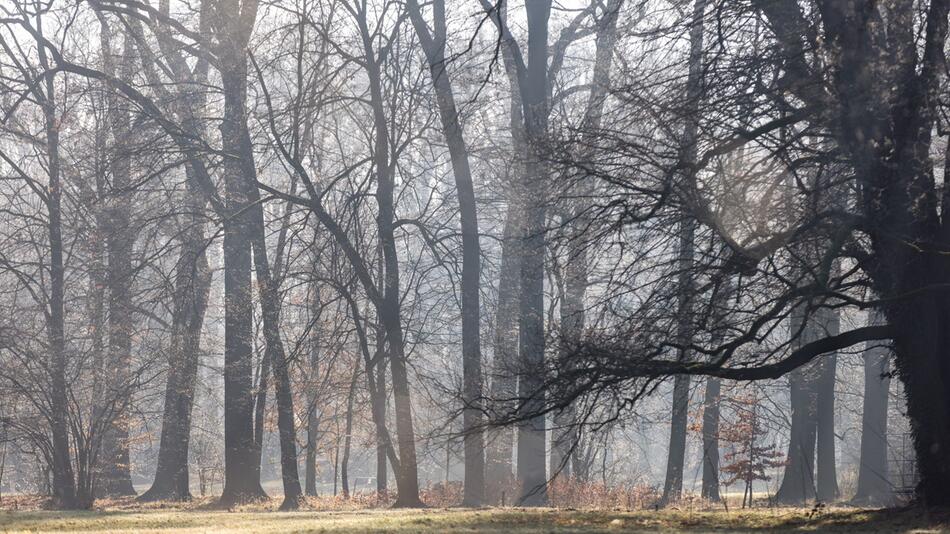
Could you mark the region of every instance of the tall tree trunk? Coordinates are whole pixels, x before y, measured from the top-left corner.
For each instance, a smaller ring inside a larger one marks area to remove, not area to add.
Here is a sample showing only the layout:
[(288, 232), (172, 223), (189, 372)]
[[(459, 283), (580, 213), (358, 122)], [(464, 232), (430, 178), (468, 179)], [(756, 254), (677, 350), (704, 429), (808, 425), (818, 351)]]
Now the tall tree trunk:
[[(260, 299), (266, 347), (265, 360), (270, 362), (273, 369), (278, 415), (278, 426), (281, 456), (281, 465), (284, 500), (281, 506), (283, 510), (298, 508), (302, 492), (299, 481), (296, 442), (295, 416), (289, 368), (279, 329), (280, 321), (280, 309), (279, 280), (272, 275), (267, 253), (262, 202), (257, 188), (256, 173), (252, 163), (251, 167), (246, 167), (245, 179), (248, 197), (251, 201), (250, 211), (252, 216), (252, 246)], [(259, 387), (266, 389), (266, 370), (262, 370)], [(250, 138), (245, 125), (244, 131), (245, 145), (251, 147)]]
[[(834, 426), (836, 370), (837, 357), (834, 353), (823, 355), (819, 363), (819, 373), (816, 381), (817, 441), (816, 462), (817, 466), (816, 487), (816, 498), (822, 502), (832, 502), (838, 499), (839, 491), (837, 482)], [(823, 337), (837, 335), (840, 329), (838, 311), (824, 309), (819, 311)]]
[[(853, 502), (859, 505), (881, 506), (893, 503), (893, 491), (888, 476), (887, 447), (887, 424), (890, 377), (889, 373), (891, 353), (889, 349), (879, 343), (869, 343), (864, 352), (864, 405), (862, 417), (862, 429), (857, 489)], [(879, 311), (871, 311), (869, 323), (877, 325), (884, 324), (884, 318)]]
[(465, 472), (463, 506), (481, 506), (485, 496), (485, 476), (484, 439), (482, 429), (482, 375), (480, 337), (480, 248), (476, 201), (468, 154), (451, 81), (448, 76), (445, 49), (447, 37), (444, 0), (433, 1), (434, 35), (430, 33), (416, 0), (408, 0), (407, 5), (410, 17), (427, 59), (438, 105), (443, 132), (448, 146), (456, 185), (460, 213), (462, 240), (462, 368), (462, 398)]
[[(495, 329), (493, 343), (493, 360), (490, 393), (494, 412), (502, 418), (508, 418), (516, 405), (519, 358), (522, 246), (524, 230), (524, 163), (518, 155), (527, 153), (518, 70), (509, 47), (503, 47), (502, 52), (511, 93), (509, 107), (513, 157), (508, 177), (507, 209), (503, 232), (501, 265), (499, 270), (498, 299), (495, 314)], [(513, 474), (514, 429), (504, 426), (494, 430), (489, 436), (486, 458), (486, 482), (489, 501), (497, 505), (507, 496)], [(506, 11), (507, 2), (501, 5), (502, 19)]]
[[(498, 299), (495, 314), (495, 325), (490, 390), (493, 411), (504, 418), (510, 412), (516, 393), (518, 345), (518, 316), (520, 304), (520, 222), (522, 216), (518, 206), (520, 202), (515, 192), (510, 190), (502, 244), (502, 254), (499, 272)], [(499, 504), (506, 490), (511, 494), (509, 487), (512, 477), (512, 461), (514, 442), (514, 433), (511, 427), (506, 426), (492, 429), (488, 434), (488, 447), (486, 455), (486, 479), (487, 501), (492, 504)]]
[[(674, 380), (672, 403), (671, 430), (664, 488), (661, 502), (668, 503), (679, 501), (682, 493), (685, 456), (690, 380), (689, 375), (676, 375)], [(692, 272), (694, 252), (695, 220), (686, 216), (680, 223), (679, 250), (678, 268), (679, 272), (677, 314), (677, 335), (679, 344), (684, 348), (680, 350), (678, 355), (679, 361), (688, 361), (690, 357), (689, 352), (685, 349), (692, 341), (692, 301), (693, 287)]]
[(398, 256), (395, 237), (394, 180), (391, 172), (388, 124), (384, 104), (380, 66), (373, 47), (372, 38), (366, 25), (366, 12), (360, 12), (359, 23), (370, 90), (370, 103), (372, 108), (374, 125), (374, 142), (373, 157), (376, 173), (377, 227), (384, 265), (384, 294), (376, 304), (379, 319), (384, 328), (392, 379), (399, 458), (399, 465), (396, 473), (398, 496), (394, 505), (398, 507), (418, 507), (422, 505), (419, 495), (418, 472), (410, 390), (400, 310), (400, 284)]
[[(129, 388), (132, 343), (133, 311), (131, 300), (132, 264), (131, 257), (134, 234), (131, 222), (131, 159), (129, 138), (132, 133), (130, 111), (114, 91), (110, 91), (108, 115), (113, 139), (113, 156), (110, 167), (112, 181), (108, 196), (106, 245), (108, 261), (106, 280), (109, 295), (108, 332), (108, 355), (109, 393), (107, 403), (115, 406), (103, 435), (99, 480), (96, 494), (104, 496), (117, 496), (134, 495), (130, 471), (128, 404), (131, 400)], [(132, 37), (126, 31), (122, 52), (115, 53), (108, 39), (107, 24), (103, 24), (103, 52), (109, 74), (125, 81), (132, 79)]]
[(207, 259), (203, 215), (206, 205), (189, 163), (186, 167), (187, 185), (185, 199), (186, 213), (183, 220), (181, 251), (176, 267), (172, 336), (169, 358), (162, 427), (155, 479), (150, 489), (141, 496), (139, 500), (150, 501), (168, 500), (177, 501), (190, 499), (188, 451), (190, 443), (191, 422), (200, 357), (200, 339), (211, 286), (211, 273)]
[[(519, 322), (520, 338), (519, 398), (525, 414), (536, 413), (544, 403), (543, 378), (545, 344), (544, 321), (544, 277), (546, 198), (546, 175), (545, 152), (548, 117), (548, 25), (551, 7), (551, 0), (538, 0), (525, 5), (528, 31), (528, 58), (524, 85), (520, 87), (524, 118), (527, 150), (525, 165), (524, 228), (522, 243), (520, 318)], [(546, 425), (545, 416), (534, 415), (518, 426), (518, 477), (521, 484), (520, 502), (525, 505), (536, 506), (547, 504)]]
[[(228, 155), (224, 160), (223, 170), (225, 185), (224, 254), (225, 308), (225, 367), (224, 371), (225, 445), (225, 485), (220, 501), (224, 507), (267, 497), (260, 484), (260, 462), (255, 453), (254, 432), (254, 402), (252, 376), (253, 349), (251, 250), (255, 224), (245, 177), (254, 169), (252, 149), (246, 127), (247, 64), (244, 50), (235, 46), (224, 46), (219, 50), (224, 101), (224, 116), (220, 127), (224, 152)], [(237, 1), (216, 6), (220, 19), (227, 21), (241, 11)]]
[[(561, 323), (562, 335), (569, 340), (577, 340), (582, 336), (585, 325), (585, 299), (588, 283), (589, 269), (586, 237), (591, 230), (592, 221), (589, 212), (591, 199), (594, 194), (592, 184), (596, 181), (589, 177), (584, 177), (579, 184), (574, 184), (568, 195), (569, 207), (567, 254), (564, 276), (565, 289), (561, 305)], [(604, 12), (598, 23), (595, 46), (595, 59), (592, 71), (591, 89), (581, 127), (582, 134), (588, 138), (597, 137), (602, 121), (603, 111), (609, 89), (612, 60), (616, 43), (616, 26), (623, 0), (609, 0), (604, 7)], [(552, 476), (559, 468), (565, 476), (572, 476), (572, 461), (568, 458), (579, 437), (573, 410), (569, 409), (555, 415), (555, 427), (552, 431), (552, 453), (551, 468)], [(591, 139), (585, 139), (581, 146), (589, 146)]]
[(310, 327), (309, 340), (310, 344), (308, 373), (309, 379), (307, 395), (307, 438), (305, 468), (305, 494), (309, 496), (317, 496), (316, 483), (316, 452), (318, 433), (317, 390), (319, 382), (320, 364), (320, 345), (321, 339), (320, 318), (322, 305), (319, 285), (315, 279), (310, 288), (311, 294), (309, 319), (310, 317)]
[[(48, 213), (48, 234), (50, 254), (49, 275), (49, 313), (47, 327), (50, 356), (48, 371), (50, 411), (52, 490), (57, 505), (62, 508), (81, 508), (89, 506), (77, 493), (70, 453), (67, 372), (67, 358), (65, 344), (64, 289), (65, 270), (63, 260), (62, 215), (61, 205), (62, 187), (60, 172), (59, 133), (55, 95), (54, 76), (47, 76), (42, 99), (46, 138), (47, 168), (49, 180), (46, 204)], [(44, 45), (38, 42), (37, 50), (43, 67), (48, 70), (49, 66)], [(37, 29), (43, 31), (38, 22)]]
[(807, 368), (794, 371), (789, 377), (791, 406), (791, 429), (787, 463), (779, 490), (776, 494), (776, 501), (785, 504), (801, 505), (815, 498), (816, 494), (814, 475), (815, 443), (817, 428), (815, 413), (816, 397), (813, 384), (812, 369)]
[(346, 500), (350, 497), (350, 493), (348, 472), (348, 468), (351, 449), (353, 427), (354, 405), (357, 381), (360, 373), (360, 363), (357, 359), (348, 389), (345, 420), (344, 446), (341, 467), (341, 480), (343, 496)]
[[(707, 0), (694, 0), (689, 37), (690, 47), (688, 62), (688, 74), (686, 82), (686, 106), (682, 153), (687, 170), (696, 162), (699, 119), (699, 107), (702, 96), (703, 55), (704, 39), (704, 14)], [(688, 375), (677, 375), (674, 379), (670, 442), (662, 502), (668, 503), (681, 498), (686, 445), (686, 431), (690, 381)], [(696, 222), (689, 214), (685, 214), (680, 223), (678, 262), (679, 271), (677, 313), (677, 338), (682, 348), (677, 357), (685, 362), (690, 356), (685, 348), (692, 342), (692, 331), (693, 263)], [(692, 181), (693, 176), (685, 176), (686, 182)]]

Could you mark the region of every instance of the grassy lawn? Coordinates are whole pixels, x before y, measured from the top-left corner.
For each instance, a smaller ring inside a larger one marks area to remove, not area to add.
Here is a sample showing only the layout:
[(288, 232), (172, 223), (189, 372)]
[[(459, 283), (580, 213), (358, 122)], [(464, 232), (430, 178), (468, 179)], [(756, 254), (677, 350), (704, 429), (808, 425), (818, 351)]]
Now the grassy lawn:
[(470, 510), (460, 509), (309, 511), (288, 513), (256, 510), (226, 511), (153, 507), (139, 510), (128, 507), (107, 508), (90, 512), (24, 511), (0, 511), (0, 532), (140, 532), (157, 533), (180, 532), (259, 532), (434, 533), (439, 532), (516, 534), (612, 532), (834, 532), (950, 532), (950, 515), (925, 513), (918, 510), (885, 511), (849, 509), (832, 509), (810, 516), (809, 509), (764, 509), (753, 511), (681, 511), (674, 510), (625, 512), (595, 511), (499, 509)]

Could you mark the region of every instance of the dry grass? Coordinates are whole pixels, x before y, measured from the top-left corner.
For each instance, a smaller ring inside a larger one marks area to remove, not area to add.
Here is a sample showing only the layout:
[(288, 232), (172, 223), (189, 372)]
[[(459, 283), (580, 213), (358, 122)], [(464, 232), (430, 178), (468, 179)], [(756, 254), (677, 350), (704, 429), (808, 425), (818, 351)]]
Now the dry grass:
[(671, 509), (656, 511), (632, 511), (498, 508), (477, 510), (461, 509), (393, 510), (375, 508), (326, 510), (330, 502), (308, 502), (305, 510), (294, 512), (276, 512), (277, 500), (231, 511), (213, 510), (211, 500), (199, 500), (188, 504), (156, 503), (145, 506), (126, 500), (103, 503), (93, 512), (69, 512), (35, 509), (40, 502), (23, 503), (16, 512), (8, 508), (10, 501), (4, 498), (4, 509), (0, 513), (0, 532), (168, 533), (307, 532), (344, 533), (434, 533), (439, 532), (516, 534), (618, 532), (863, 532), (879, 534), (891, 532), (950, 532), (950, 513), (924, 512), (912, 509), (900, 510), (827, 509), (816, 513), (806, 509), (761, 509), (742, 511)]

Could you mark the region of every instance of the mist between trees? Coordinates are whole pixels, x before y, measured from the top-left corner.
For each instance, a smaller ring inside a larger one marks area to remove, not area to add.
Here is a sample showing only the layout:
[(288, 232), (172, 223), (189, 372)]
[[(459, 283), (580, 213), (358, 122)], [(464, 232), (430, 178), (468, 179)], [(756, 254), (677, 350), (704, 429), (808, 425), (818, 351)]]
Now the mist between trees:
[(89, 508), (97, 497), (135, 495), (146, 502), (219, 494), (222, 507), (283, 495), (283, 509), (297, 508), (306, 494), (376, 494), (379, 503), (414, 508), (436, 489), (468, 506), (565, 503), (577, 488), (637, 491), (643, 506), (666, 505), (695, 494), (711, 501), (742, 491), (742, 504), (846, 501), (878, 505), (913, 497), (927, 506), (950, 505), (950, 238), (945, 60), (949, 0), (756, 0), (740, 2), (641, 0), (280, 0), (5, 0), (0, 14), (0, 491), (49, 494), (61, 508)]

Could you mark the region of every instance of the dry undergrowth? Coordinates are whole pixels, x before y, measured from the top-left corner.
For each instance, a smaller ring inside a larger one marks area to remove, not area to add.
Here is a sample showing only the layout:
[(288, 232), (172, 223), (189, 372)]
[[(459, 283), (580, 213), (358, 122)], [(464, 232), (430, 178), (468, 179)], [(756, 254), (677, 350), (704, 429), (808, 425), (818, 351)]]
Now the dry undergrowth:
[[(223, 533), (252, 532), (270, 533), (285, 532), (370, 533), (383, 532), (396, 534), (450, 532), (481, 534), (550, 534), (604, 532), (837, 532), (897, 533), (950, 532), (950, 512), (903, 509), (880, 510), (839, 507), (809, 509), (805, 508), (784, 508), (726, 509), (696, 500), (687, 500), (674, 507), (652, 510), (651, 496), (640, 491), (619, 491), (600, 494), (604, 489), (593, 487), (552, 493), (552, 501), (571, 502), (588, 506), (537, 509), (507, 508), (464, 509), (435, 506), (421, 510), (391, 510), (385, 500), (377, 500), (374, 494), (359, 494), (350, 499), (339, 497), (307, 498), (298, 512), (278, 512), (279, 499), (241, 506), (231, 510), (217, 509), (214, 497), (198, 498), (186, 503), (139, 503), (130, 498), (97, 501), (94, 511), (72, 512), (50, 510), (48, 499), (39, 497), (4, 497), (0, 503), (0, 532), (172, 533), (218, 532)], [(458, 496), (452, 487), (440, 493), (431, 489), (424, 494), (429, 503), (439, 500), (452, 501)], [(624, 504), (642, 495), (641, 509), (631, 510)], [(596, 501), (597, 494), (606, 500)], [(595, 502), (609, 505), (596, 507)]]

